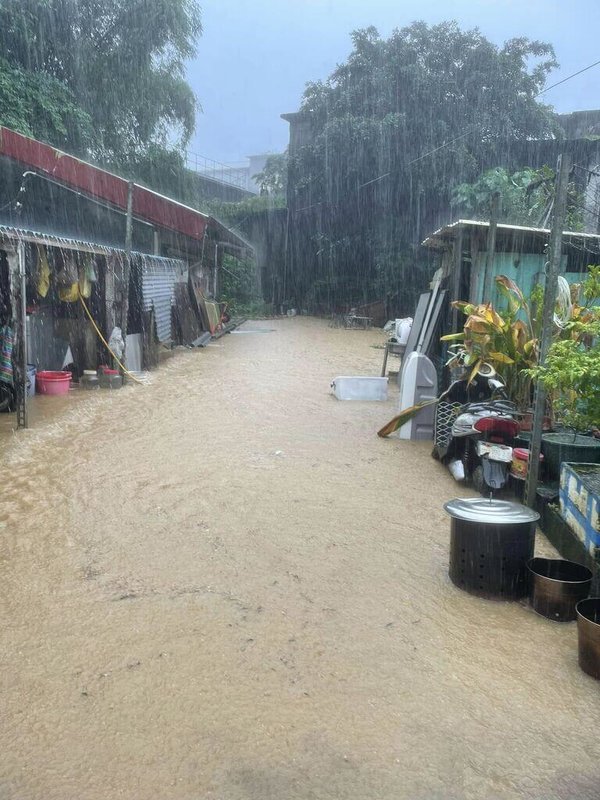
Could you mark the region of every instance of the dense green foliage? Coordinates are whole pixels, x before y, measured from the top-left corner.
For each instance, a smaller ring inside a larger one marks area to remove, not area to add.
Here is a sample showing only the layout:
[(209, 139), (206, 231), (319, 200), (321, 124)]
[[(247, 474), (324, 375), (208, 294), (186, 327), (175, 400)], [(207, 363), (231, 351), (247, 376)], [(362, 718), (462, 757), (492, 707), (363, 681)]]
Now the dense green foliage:
[(551, 395), (557, 420), (574, 429), (584, 431), (600, 428), (600, 266), (590, 266), (588, 277), (582, 288), (582, 305), (575, 305), (574, 315), (561, 339), (552, 343), (543, 367), (538, 367), (532, 371), (533, 376), (542, 382)]
[(223, 259), (223, 263), (220, 273), (220, 300), (228, 303), (228, 311), (231, 316), (244, 316), (252, 318), (263, 316), (268, 312), (260, 294), (257, 279), (256, 262), (252, 259), (236, 259), (226, 254)]
[[(500, 192), (501, 202), (500, 222), (538, 227), (548, 225), (554, 192), (555, 178), (555, 171), (546, 165), (538, 170), (527, 168), (513, 172), (499, 167), (487, 171), (472, 183), (462, 183), (455, 187), (452, 196), (452, 202), (458, 209), (461, 216), (466, 215), (475, 219), (489, 219), (492, 197), (495, 192)], [(583, 199), (575, 184), (571, 183), (569, 189), (566, 227), (570, 230), (582, 230)]]
[[(194, 0), (16, 0), (0, 0), (0, 80), (4, 89), (0, 97), (0, 122), (74, 151), (117, 163), (126, 162), (151, 147), (166, 147), (172, 142), (186, 144), (194, 129), (196, 104), (193, 92), (185, 80), (185, 60), (193, 56), (201, 30), (199, 8)], [(9, 99), (18, 93), (23, 97), (24, 109), (16, 113)], [(40, 106), (40, 93), (47, 88), (47, 96)]]
[(93, 144), (96, 138), (90, 116), (79, 108), (72, 93), (64, 83), (44, 72), (36, 73), (12, 66), (4, 59), (0, 57), (0, 123), (19, 132), (42, 139), (63, 147), (71, 146), (78, 151), (84, 150)]
[(452, 186), (476, 179), (482, 166), (503, 163), (510, 143), (551, 137), (559, 133), (550, 109), (536, 100), (550, 70), (557, 65), (551, 45), (520, 38), (508, 41), (503, 47), (496, 47), (477, 30), (461, 31), (455, 22), (432, 26), (419, 22), (398, 30), (384, 40), (373, 27), (353, 33), (353, 53), (326, 81), (308, 84), (301, 111), (312, 129), (312, 137), (290, 155), (291, 204), (294, 210), (294, 294), (304, 298), (322, 284), (315, 302), (340, 303), (370, 299), (385, 289), (411, 299), (419, 279), (415, 272), (415, 249), (428, 227), (438, 222), (440, 210), (448, 208)]

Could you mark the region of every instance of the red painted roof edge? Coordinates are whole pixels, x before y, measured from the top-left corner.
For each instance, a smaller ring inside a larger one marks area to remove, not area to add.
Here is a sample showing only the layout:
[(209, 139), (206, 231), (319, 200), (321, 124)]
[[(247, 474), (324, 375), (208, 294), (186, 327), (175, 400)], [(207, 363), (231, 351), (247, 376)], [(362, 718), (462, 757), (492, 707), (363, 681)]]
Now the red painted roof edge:
[[(106, 201), (123, 210), (127, 209), (128, 181), (116, 175), (34, 139), (0, 126), (0, 153), (48, 175), (54, 179), (89, 195)], [(202, 239), (209, 222), (208, 216), (181, 203), (135, 183), (133, 202), (133, 215), (162, 227), (171, 229), (196, 239)]]

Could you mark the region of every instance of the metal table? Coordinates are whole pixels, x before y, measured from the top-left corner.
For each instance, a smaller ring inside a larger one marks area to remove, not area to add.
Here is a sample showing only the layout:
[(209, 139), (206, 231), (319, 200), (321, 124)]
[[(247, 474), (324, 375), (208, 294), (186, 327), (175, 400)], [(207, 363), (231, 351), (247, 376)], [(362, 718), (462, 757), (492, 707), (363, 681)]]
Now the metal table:
[(387, 364), (389, 352), (390, 353), (401, 356), (402, 357), (404, 354), (406, 349), (406, 345), (391, 341), (386, 341), (384, 348), (384, 356), (381, 374), (381, 377), (386, 377)]

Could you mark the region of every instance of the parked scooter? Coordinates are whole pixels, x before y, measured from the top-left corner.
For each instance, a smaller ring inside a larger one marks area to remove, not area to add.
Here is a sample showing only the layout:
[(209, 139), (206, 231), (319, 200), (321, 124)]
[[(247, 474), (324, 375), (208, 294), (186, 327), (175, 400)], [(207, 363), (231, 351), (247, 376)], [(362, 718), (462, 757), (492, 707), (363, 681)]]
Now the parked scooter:
[[(459, 460), (466, 480), (470, 480), (476, 490), (483, 494), (503, 488), (507, 483), (512, 460), (514, 440), (521, 428), (515, 418), (516, 405), (506, 400), (492, 400), (464, 406), (451, 428), (457, 454), (454, 461)], [(457, 467), (452, 468), (452, 462), (448, 465), (454, 475)]]
[[(477, 383), (474, 387), (464, 381), (456, 382), (439, 405), (436, 414), (436, 426), (433, 456), (446, 464), (457, 481), (471, 482), (476, 490), (483, 494), (501, 489), (507, 484), (512, 456), (512, 444), (520, 429), (515, 417), (516, 405), (507, 400), (502, 383), (496, 377), (478, 376)], [(460, 403), (468, 387), (478, 397), (475, 402)]]

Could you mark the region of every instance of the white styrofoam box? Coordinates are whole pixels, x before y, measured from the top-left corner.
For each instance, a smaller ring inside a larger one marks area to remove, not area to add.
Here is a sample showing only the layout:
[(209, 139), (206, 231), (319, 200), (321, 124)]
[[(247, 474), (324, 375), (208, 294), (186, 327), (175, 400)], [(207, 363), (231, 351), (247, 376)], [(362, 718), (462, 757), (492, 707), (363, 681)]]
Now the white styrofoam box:
[(388, 378), (382, 377), (340, 376), (333, 380), (331, 386), (337, 399), (342, 400), (375, 401), (383, 401), (387, 400), (388, 385)]

